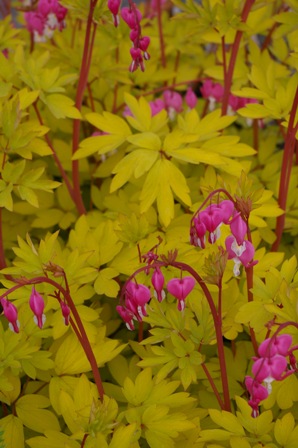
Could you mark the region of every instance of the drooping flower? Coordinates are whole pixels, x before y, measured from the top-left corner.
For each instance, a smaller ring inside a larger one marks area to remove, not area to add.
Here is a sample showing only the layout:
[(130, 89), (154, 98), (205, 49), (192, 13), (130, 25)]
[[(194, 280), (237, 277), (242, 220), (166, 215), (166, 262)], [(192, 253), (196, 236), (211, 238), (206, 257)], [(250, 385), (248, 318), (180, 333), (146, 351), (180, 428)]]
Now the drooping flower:
[(178, 299), (178, 310), (182, 311), (185, 307), (185, 300), (186, 298), (193, 289), (195, 285), (195, 281), (193, 277), (189, 276), (185, 276), (187, 277), (178, 278), (174, 278), (170, 280), (167, 284), (167, 289), (174, 297)]
[(240, 276), (240, 267), (242, 264), (245, 268), (253, 264), (252, 260), (254, 256), (255, 250), (253, 244), (249, 241), (245, 240), (239, 245), (236, 239), (232, 234), (226, 238), (225, 243), (228, 254), (228, 259), (233, 259), (234, 263), (234, 267), (233, 271), (235, 276)]
[(108, 0), (107, 5), (113, 16), (114, 24), (114, 25), (116, 28), (119, 24), (119, 17), (118, 15), (121, 3), (121, 0)]
[(67, 304), (62, 301), (60, 303), (62, 313), (64, 320), (65, 325), (69, 325), (70, 314), (70, 310)]
[(115, 308), (126, 324), (126, 325), (129, 330), (134, 330), (134, 325), (133, 320), (142, 321), (143, 317), (147, 315), (146, 310), (146, 305), (149, 301), (151, 297), (151, 293), (148, 287), (144, 285), (129, 281), (126, 285), (124, 301), (123, 305), (120, 305)]
[(208, 241), (212, 244), (219, 238), (220, 234), (220, 227), (223, 223), (228, 224), (231, 217), (234, 211), (234, 205), (232, 201), (228, 200), (224, 200), (217, 204), (211, 204), (203, 210), (199, 212), (197, 216), (193, 219), (192, 224), (190, 231), (190, 238), (191, 244), (198, 247), (205, 248), (206, 237), (206, 233), (209, 232)]
[(133, 47), (130, 50), (131, 58), (132, 56), (132, 61), (129, 68), (129, 71), (132, 72), (136, 71), (140, 66), (142, 72), (145, 70), (145, 66), (144, 66), (142, 53), (140, 49), (141, 48), (137, 48)]
[(177, 113), (181, 112), (183, 109), (183, 100), (181, 95), (177, 92), (169, 90), (165, 90), (163, 94), (163, 98), (165, 106), (168, 112), (169, 116), (170, 119), (174, 119), (176, 114)]
[(30, 296), (29, 303), (30, 307), (34, 314), (34, 321), (41, 330), (43, 326), (46, 319), (46, 317), (43, 313), (45, 305), (43, 297), (36, 291), (34, 287), (33, 286), (32, 291)]
[(190, 243), (195, 246), (203, 249), (205, 248), (206, 238), (206, 234), (207, 230), (205, 224), (201, 222), (200, 221), (198, 217), (193, 218), (193, 224), (190, 229)]
[(117, 311), (120, 316), (125, 323), (127, 328), (132, 331), (135, 329), (133, 321), (134, 317), (133, 313), (123, 306), (119, 305), (115, 307)]
[(188, 107), (191, 109), (195, 108), (198, 100), (197, 97), (192, 89), (189, 87), (186, 93), (185, 97), (185, 101)]
[(142, 321), (142, 319), (146, 314), (146, 305), (149, 301), (151, 297), (151, 293), (148, 287), (142, 284), (138, 284), (131, 281), (126, 284), (125, 301), (125, 305), (128, 310), (132, 312), (134, 316), (138, 321)]
[(8, 300), (4, 298), (2, 299), (1, 300), (1, 304), (3, 308), (3, 312), (9, 323), (9, 327), (13, 332), (18, 333), (19, 333), (20, 324), (18, 320), (18, 313), (17, 309), (13, 303), (12, 303)]
[(160, 302), (165, 298), (164, 283), (165, 282), (164, 277), (159, 267), (155, 268), (155, 269), (151, 279), (152, 284), (154, 288), (158, 301)]
[(161, 98), (157, 98), (156, 100), (149, 102), (149, 107), (150, 105), (152, 117), (158, 114), (160, 111), (165, 109), (165, 105), (164, 101)]
[(269, 358), (260, 358), (255, 361), (252, 368), (252, 372), (256, 380), (260, 382), (264, 382), (266, 384), (268, 392), (270, 393), (272, 389), (271, 383), (275, 380), (279, 381), (282, 380), (282, 374), (286, 371), (287, 365), (287, 359), (281, 355), (277, 354)]
[(121, 10), (121, 15), (122, 19), (126, 22), (130, 29), (135, 29), (138, 25), (142, 18), (142, 15), (138, 8), (134, 8), (134, 10), (133, 10), (129, 7), (123, 7)]
[(267, 398), (269, 394), (267, 389), (258, 381), (256, 379), (249, 376), (246, 376), (245, 380), (245, 384), (247, 389), (250, 394), (250, 398), (249, 402), (248, 402), (252, 409), (252, 416), (256, 418), (259, 414), (259, 406), (260, 402)]
[(223, 222), (223, 213), (220, 207), (219, 208), (217, 204), (211, 204), (204, 210), (199, 213), (199, 220), (205, 225), (206, 229), (209, 233), (209, 242), (213, 244), (218, 238), (220, 234), (219, 233), (219, 228), (220, 226)]
[(246, 223), (242, 218), (240, 214), (238, 214), (231, 220), (230, 227), (231, 231), (236, 240), (238, 245), (241, 245), (243, 242), (247, 232), (247, 225)]
[(38, 0), (36, 11), (30, 11), (25, 13), (25, 20), (27, 25), (27, 29), (33, 34), (35, 42), (45, 42), (48, 38), (52, 38), (54, 32), (57, 28), (60, 32), (65, 26), (65, 18), (67, 13), (67, 9), (60, 4), (58, 0)]
[(209, 100), (209, 109), (212, 110), (215, 108), (215, 103), (218, 102), (222, 101), (223, 93), (224, 93), (224, 89), (222, 85), (218, 83), (213, 83), (212, 79), (209, 79), (205, 80), (200, 90), (203, 97)]
[(273, 338), (268, 338), (263, 341), (260, 345), (258, 349), (258, 352), (261, 357), (271, 357), (277, 354), (284, 356), (288, 356), (288, 352), (293, 340), (292, 336), (287, 334), (283, 334), (277, 336)]

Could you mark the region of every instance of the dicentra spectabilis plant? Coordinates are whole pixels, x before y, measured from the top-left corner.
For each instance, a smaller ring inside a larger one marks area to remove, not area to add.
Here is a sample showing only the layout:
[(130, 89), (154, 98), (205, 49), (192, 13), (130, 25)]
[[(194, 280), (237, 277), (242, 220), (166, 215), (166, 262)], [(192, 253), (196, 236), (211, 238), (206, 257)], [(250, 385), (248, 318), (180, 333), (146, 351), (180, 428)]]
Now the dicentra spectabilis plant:
[(298, 441), (297, 410), (298, 288), (297, 258), (298, 242), (298, 73), (298, 7), (296, 1), (222, 0), (183, 1), (57, 0), (1, 0), (0, 5), (0, 305), (0, 448), (172, 448), (177, 447), (296, 448)]

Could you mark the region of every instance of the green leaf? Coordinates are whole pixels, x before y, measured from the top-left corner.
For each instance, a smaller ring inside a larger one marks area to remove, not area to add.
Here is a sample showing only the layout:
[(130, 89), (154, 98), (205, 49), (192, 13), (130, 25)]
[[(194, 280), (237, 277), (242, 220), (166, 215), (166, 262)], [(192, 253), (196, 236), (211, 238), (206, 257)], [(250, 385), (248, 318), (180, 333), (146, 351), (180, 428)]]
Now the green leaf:
[(126, 93), (125, 92), (124, 97), (126, 103), (133, 115), (133, 117), (129, 116), (126, 117), (131, 126), (140, 131), (143, 132), (149, 131), (151, 128), (151, 119), (152, 121), (151, 113), (151, 109), (149, 105), (146, 100), (142, 97), (138, 100), (130, 94)]
[(69, 436), (60, 432), (51, 430), (45, 430), (45, 437), (40, 436), (31, 438), (26, 440), (26, 443), (32, 448), (54, 448), (52, 447), (59, 448), (80, 448), (81, 444), (76, 441)]
[(82, 119), (80, 111), (73, 105), (75, 104), (73, 100), (66, 96), (61, 94), (51, 94), (46, 96), (44, 101), (51, 111), (55, 118), (59, 119), (68, 117), (69, 118), (78, 119)]
[(57, 417), (51, 411), (43, 409), (49, 406), (50, 402), (48, 398), (44, 396), (35, 394), (29, 394), (23, 396), (17, 400), (16, 405), (16, 412), (18, 416), (22, 421), (28, 428), (38, 432), (44, 433), (44, 431), (49, 429), (59, 431), (60, 427)]
[(104, 294), (109, 297), (117, 297), (120, 287), (118, 282), (112, 279), (119, 275), (118, 271), (112, 268), (106, 268), (101, 270), (100, 271), (94, 283), (94, 288), (96, 293), (101, 295)]
[(127, 141), (133, 144), (138, 147), (148, 149), (156, 150), (156, 151), (160, 150), (161, 146), (161, 141), (159, 137), (155, 134), (151, 132), (144, 132), (142, 133), (133, 135), (127, 138)]
[(4, 431), (4, 436), (5, 448), (24, 448), (24, 443), (25, 445), (24, 439), (23, 424), (20, 418), (13, 415), (8, 415), (0, 420), (0, 426)]
[(213, 409), (209, 409), (209, 414), (211, 418), (216, 424), (236, 435), (240, 436), (245, 435), (244, 429), (238, 420), (237, 417), (229, 412), (224, 411), (220, 411)]
[(131, 131), (125, 120), (120, 117), (109, 112), (103, 112), (103, 114), (101, 115), (97, 113), (90, 113), (86, 114), (86, 118), (88, 122), (89, 122), (98, 129), (109, 134), (121, 136), (125, 138), (131, 135)]
[(123, 185), (133, 176), (137, 179), (145, 173), (149, 171), (160, 154), (156, 151), (152, 151), (149, 149), (138, 149), (140, 150), (135, 150), (124, 157), (116, 166), (112, 172), (116, 174), (111, 183), (110, 191), (113, 192), (120, 188)]

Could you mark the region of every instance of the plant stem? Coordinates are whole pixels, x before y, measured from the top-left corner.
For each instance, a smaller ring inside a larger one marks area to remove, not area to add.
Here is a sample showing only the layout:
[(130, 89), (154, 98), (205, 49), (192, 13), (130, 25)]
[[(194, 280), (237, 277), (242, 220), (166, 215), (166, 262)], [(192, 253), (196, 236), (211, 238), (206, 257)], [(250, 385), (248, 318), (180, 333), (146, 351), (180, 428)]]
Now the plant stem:
[(286, 206), (289, 186), (291, 171), (293, 163), (293, 158), (295, 150), (296, 136), (298, 129), (298, 121), (295, 125), (295, 118), (298, 106), (298, 87), (297, 87), (291, 110), (289, 120), (286, 136), (285, 144), (282, 163), (279, 188), (279, 193), (278, 202), (280, 207), (285, 213), (277, 218), (275, 231), (276, 239), (272, 246), (272, 251), (277, 251), (280, 243), (285, 224), (286, 210)]
[[(231, 89), (234, 70), (239, 49), (240, 43), (243, 33), (241, 30), (237, 30), (234, 42), (232, 46), (231, 54), (230, 59), (226, 73), (223, 73), (227, 75), (224, 78), (224, 91), (222, 103), (222, 115), (226, 115), (228, 106), (228, 102)], [(248, 17), (250, 11), (255, 1), (256, 0), (246, 0), (243, 9), (241, 17), (241, 22), (245, 23)]]
[[(80, 111), (82, 106), (84, 94), (87, 84), (91, 61), (96, 29), (96, 23), (93, 24), (93, 33), (91, 34), (92, 31), (93, 15), (97, 0), (90, 0), (89, 7), (89, 12), (87, 20), (83, 53), (76, 95), (75, 107)], [(72, 160), (72, 174), (74, 195), (77, 205), (80, 214), (85, 214), (86, 212), (80, 189), (79, 160)], [(74, 119), (73, 124), (73, 134), (72, 149), (73, 155), (77, 150), (79, 145), (80, 129), (80, 119)]]
[(222, 410), (226, 409), (224, 404), (216, 387), (212, 377), (211, 378), (210, 372), (209, 372), (205, 363), (202, 363), (201, 366), (210, 384), (213, 391)]
[[(52, 152), (54, 160), (60, 173), (60, 174), (64, 181), (70, 196), (74, 202), (76, 206), (77, 206), (74, 195), (73, 188), (61, 162), (48, 135), (46, 133), (44, 137), (48, 145)], [(36, 102), (33, 105), (35, 111), (40, 124), (43, 126), (44, 125), (43, 120)]]
[(84, 448), (86, 441), (89, 435), (88, 433), (85, 433), (82, 440), (81, 447), (82, 448)]

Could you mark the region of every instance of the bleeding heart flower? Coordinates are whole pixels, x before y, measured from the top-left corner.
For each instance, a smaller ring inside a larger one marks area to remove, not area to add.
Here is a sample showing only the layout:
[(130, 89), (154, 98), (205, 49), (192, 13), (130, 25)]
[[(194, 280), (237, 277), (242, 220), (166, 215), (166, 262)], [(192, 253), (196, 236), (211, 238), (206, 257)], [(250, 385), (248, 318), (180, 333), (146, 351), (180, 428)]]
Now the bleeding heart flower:
[(195, 281), (193, 277), (187, 276), (186, 277), (180, 278), (174, 278), (170, 280), (167, 284), (167, 288), (170, 293), (175, 297), (178, 299), (178, 308), (181, 312), (185, 307), (185, 299), (188, 295), (193, 289), (195, 285)]

